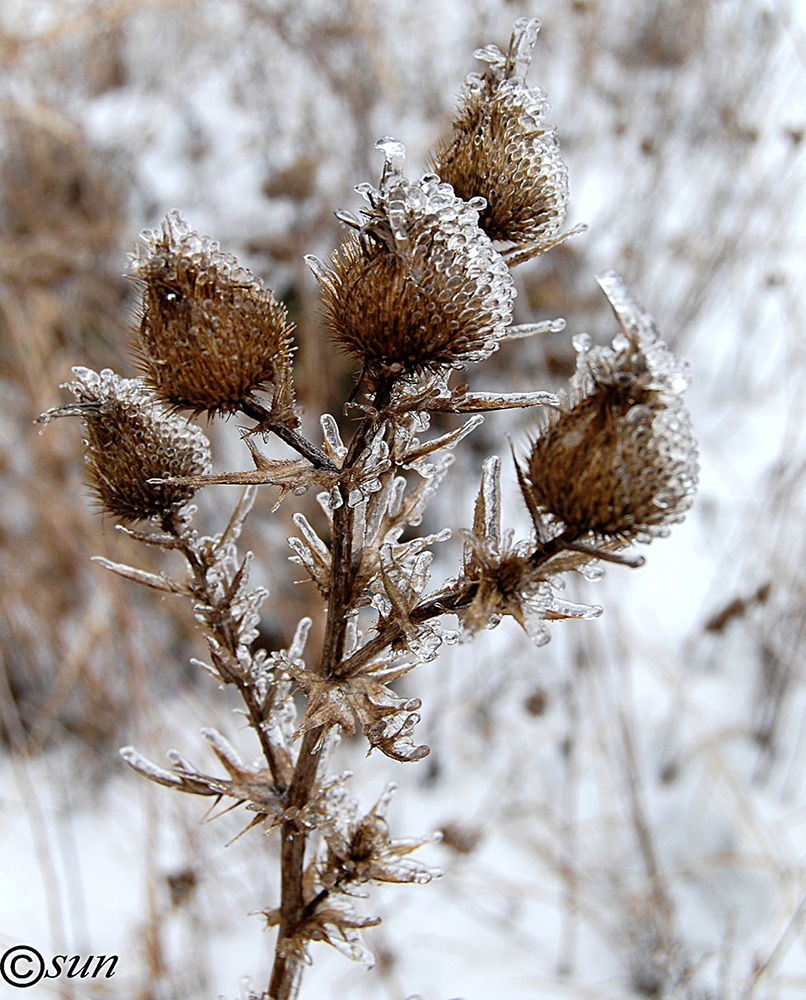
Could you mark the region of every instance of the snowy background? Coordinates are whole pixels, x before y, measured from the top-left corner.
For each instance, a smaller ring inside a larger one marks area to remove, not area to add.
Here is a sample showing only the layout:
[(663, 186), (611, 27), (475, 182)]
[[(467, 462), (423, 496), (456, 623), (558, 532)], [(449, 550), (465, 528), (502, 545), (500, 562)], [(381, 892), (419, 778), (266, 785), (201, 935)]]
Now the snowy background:
[[(82, 485), (78, 428), (56, 424), (40, 437), (31, 420), (56, 402), (73, 363), (133, 372), (127, 349), (134, 301), (121, 275), (136, 234), (174, 208), (262, 276), (286, 300), (298, 326), (300, 395), (308, 431), (350, 391), (350, 370), (322, 336), (315, 286), (301, 254), (325, 255), (339, 238), (333, 210), (358, 206), (354, 184), (380, 176), (376, 139), (391, 134), (405, 142), (412, 176), (446, 123), (475, 47), (506, 43), (516, 16), (538, 16), (543, 24), (529, 78), (547, 90), (571, 175), (571, 223), (587, 222), (589, 231), (516, 272), (518, 322), (563, 315), (567, 332), (509, 345), (471, 375), (476, 388), (555, 388), (572, 369), (571, 334), (585, 329), (601, 342), (616, 330), (592, 275), (608, 267), (620, 271), (694, 373), (689, 402), (702, 451), (701, 490), (687, 523), (650, 547), (640, 572), (611, 566), (603, 582), (579, 585), (576, 596), (605, 606), (602, 620), (557, 625), (551, 645), (538, 652), (511, 622), (417, 670), (407, 684), (425, 702), (418, 736), (433, 749), (426, 761), (403, 766), (343, 743), (332, 767), (352, 769), (354, 792), (368, 808), (391, 779), (400, 785), (389, 817), (396, 837), (443, 829), (445, 840), (422, 853), (446, 875), (428, 887), (375, 887), (363, 909), (384, 919), (367, 937), (379, 960), (370, 973), (320, 945), (303, 983), (302, 1000), (674, 997), (687, 1000), (784, 1000), (806, 996), (806, 709), (803, 608), (806, 597), (805, 252), (806, 19), (797, 0), (523, 0), (51, 0), (0, 0), (0, 399), (0, 949), (26, 942), (46, 954), (119, 954), (112, 980), (39, 983), (26, 996), (161, 999), (242, 996), (265, 988), (274, 943), (257, 912), (278, 902), (276, 841), (253, 831), (229, 844), (247, 822), (239, 812), (205, 823), (205, 803), (149, 785), (122, 767), (116, 749), (131, 742), (157, 761), (173, 745), (202, 766), (212, 763), (198, 730), (213, 724), (251, 755), (234, 702), (187, 663), (200, 650), (187, 609), (111, 577), (89, 561), (95, 553), (157, 566), (93, 512)], [(312, 601), (286, 561), (291, 508), (269, 517), (267, 500), (247, 539), (272, 595), (264, 610), (265, 642), (283, 646)], [(430, 512), (434, 527), (468, 525), (483, 457), (525, 440), (530, 418), (492, 416), (476, 434)], [(233, 426), (213, 430), (220, 469), (247, 468), (249, 461)], [(201, 499), (210, 527), (220, 527), (235, 499), (233, 488), (213, 487)], [(526, 530), (510, 464), (508, 520)], [(454, 572), (459, 549), (448, 546), (435, 571)]]

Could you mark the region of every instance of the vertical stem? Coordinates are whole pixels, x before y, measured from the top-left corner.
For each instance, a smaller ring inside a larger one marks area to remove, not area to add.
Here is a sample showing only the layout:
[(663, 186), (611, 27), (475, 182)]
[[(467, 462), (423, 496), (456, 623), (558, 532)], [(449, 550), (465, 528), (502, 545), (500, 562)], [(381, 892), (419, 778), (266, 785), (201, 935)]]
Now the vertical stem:
[[(274, 962), (266, 1000), (294, 1000), (298, 993), (303, 964), (301, 952), (304, 942), (295, 938), (306, 916), (303, 882), (306, 849), (309, 831), (294, 818), (295, 812), (304, 808), (311, 799), (324, 758), (327, 741), (322, 727), (304, 733), (286, 804), (292, 818), (284, 820), (281, 829), (281, 915)], [(352, 580), (354, 570), (352, 561), (354, 509), (345, 502), (332, 513), (331, 572), (325, 633), (318, 671), (319, 677), (330, 678), (335, 674), (343, 658), (347, 619), (353, 601)], [(365, 417), (354, 435), (343, 464), (345, 473), (354, 468), (363, 454), (370, 434), (390, 400), (394, 381), (390, 379), (378, 382), (374, 402), (375, 415)]]

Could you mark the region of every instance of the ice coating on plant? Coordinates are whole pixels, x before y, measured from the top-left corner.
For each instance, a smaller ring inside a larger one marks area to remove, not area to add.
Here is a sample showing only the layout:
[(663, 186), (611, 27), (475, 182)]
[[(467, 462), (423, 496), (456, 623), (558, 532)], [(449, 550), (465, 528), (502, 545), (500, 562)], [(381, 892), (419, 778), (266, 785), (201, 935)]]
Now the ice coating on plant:
[[(514, 543), (512, 529), (502, 530), (501, 487), (501, 461), (496, 455), (484, 461), (481, 482), (475, 505), (472, 530), (466, 533), (462, 575), (458, 582), (464, 586), (469, 599), (461, 605), (457, 612), (465, 635), (471, 636), (481, 629), (496, 627), (504, 616), (512, 616), (537, 646), (543, 645), (551, 639), (546, 621), (573, 618), (588, 619), (597, 617), (603, 612), (600, 607), (577, 604), (557, 597), (557, 590), (563, 586), (550, 559), (543, 558), (534, 538)], [(575, 569), (585, 559), (577, 559), (564, 568)]]
[(487, 67), (483, 74), (469, 74), (461, 92), (451, 134), (438, 144), (432, 156), (435, 171), (465, 200), (481, 195), (487, 202), (479, 223), (491, 238), (511, 244), (505, 253), (511, 265), (529, 259), (565, 238), (559, 235), (568, 207), (568, 171), (561, 156), (555, 129), (544, 123), (548, 107), (545, 91), (527, 86), (525, 79), (539, 28), (539, 21), (522, 17), (516, 22), (507, 54), (490, 44), (474, 53)]
[(576, 337), (577, 367), (561, 407), (546, 414), (521, 476), (522, 491), (540, 535), (575, 542), (590, 540), (620, 545), (667, 534), (668, 526), (682, 519), (693, 501), (698, 475), (697, 451), (683, 395), (688, 383), (688, 368), (664, 345), (650, 316), (630, 295), (623, 281), (612, 271), (598, 277), (622, 327), (608, 348), (593, 346), (588, 335)]
[(354, 232), (332, 257), (330, 269), (311, 256), (307, 259), (322, 288), (328, 325), (333, 337), (373, 372), (407, 371), (483, 360), (495, 350), (510, 324), (515, 290), (505, 262), (478, 224), (481, 201), (469, 204), (454, 194), (453, 188), (431, 173), (414, 182), (403, 176), (404, 145), (388, 138), (378, 144), (387, 158), (379, 186), (363, 185), (361, 191), (368, 203), (361, 220), (341, 215)]
[(317, 806), (321, 817), (318, 825), (326, 845), (325, 855), (319, 865), (319, 878), (324, 888), (337, 888), (355, 895), (354, 888), (368, 882), (386, 882), (424, 884), (441, 875), (441, 871), (411, 859), (407, 855), (422, 846), (440, 840), (439, 835), (430, 835), (418, 838), (391, 839), (386, 814), (397, 786), (390, 781), (376, 804), (367, 814), (361, 815), (358, 802), (347, 795), (343, 787), (333, 785), (321, 796)]
[(142, 318), (139, 330), (139, 355), (148, 382), (164, 401), (175, 407), (208, 414), (237, 412), (250, 404), (258, 391), (272, 393), (272, 414), (292, 426), (297, 422), (291, 376), (292, 328), (284, 305), (233, 257), (221, 251), (218, 243), (193, 231), (178, 211), (170, 212), (159, 229), (142, 233), (139, 245), (130, 258), (130, 274), (142, 291)]
[(63, 385), (76, 397), (74, 403), (47, 411), (39, 419), (43, 424), (62, 416), (80, 416), (86, 429), (85, 458), (89, 484), (101, 507), (125, 524), (172, 515), (194, 495), (195, 487), (153, 482), (168, 477), (202, 476), (212, 468), (209, 442), (200, 428), (162, 405), (141, 379), (124, 379), (108, 369), (98, 372), (82, 367), (74, 367), (75, 379)]
[[(199, 467), (142, 468), (146, 486), (177, 491), (144, 528), (127, 530), (131, 538), (184, 557), (186, 576), (178, 579), (104, 560), (100, 563), (120, 576), (189, 601), (210, 653), (204, 669), (237, 692), (264, 759), (250, 766), (217, 729), (203, 730), (220, 776), (202, 773), (178, 750), (168, 750), (169, 770), (126, 747), (125, 758), (141, 775), (175, 790), (246, 806), (255, 825), (281, 827), (280, 904), (263, 912), (269, 925), (278, 928), (274, 971), (266, 996), (295, 997), (311, 941), (328, 942), (353, 960), (372, 962), (360, 931), (379, 919), (355, 914), (348, 899), (373, 881), (422, 883), (437, 873), (407, 857), (424, 840), (392, 839), (387, 820), (391, 786), (367, 814), (347, 794), (343, 777), (327, 779), (326, 761), (340, 734), (363, 733), (366, 746), (404, 764), (422, 760), (430, 749), (414, 741), (422, 702), (396, 683), (449, 644), (512, 616), (538, 646), (547, 641), (552, 620), (597, 618), (602, 609), (565, 598), (564, 575), (575, 570), (595, 580), (605, 562), (641, 563), (621, 550), (629, 542), (665, 533), (690, 503), (696, 478), (696, 455), (683, 399), (688, 370), (663, 344), (651, 318), (612, 271), (598, 276), (621, 328), (607, 347), (595, 347), (585, 334), (575, 338), (578, 368), (566, 392), (554, 394), (529, 385), (500, 393), (456, 382), (456, 369), (488, 357), (504, 341), (560, 332), (562, 319), (512, 326), (514, 286), (508, 267), (559, 243), (568, 199), (567, 176), (543, 92), (526, 82), (539, 24), (520, 17), (505, 52), (492, 45), (478, 51), (484, 70), (467, 78), (452, 133), (434, 154), (437, 171), (413, 180), (405, 177), (405, 146), (391, 137), (377, 143), (385, 161), (379, 183), (357, 186), (367, 205), (360, 213), (337, 212), (349, 235), (329, 263), (307, 258), (322, 291), (330, 333), (362, 368), (344, 409), (351, 438), (346, 446), (334, 415), (321, 416), (322, 450), (304, 436), (292, 397), (290, 328), (285, 311), (245, 268), (172, 212), (157, 231), (145, 234), (131, 267), (144, 295), (139, 354), (152, 388), (168, 403), (178, 444), (170, 456), (198, 459)], [(452, 536), (427, 510), (465, 440), (490, 411), (533, 406), (548, 407), (515, 474), (535, 530), (520, 541), (502, 519), (501, 459), (486, 459), (458, 574), (432, 590), (433, 546)], [(315, 582), (321, 628), (306, 614), (271, 651), (258, 614), (267, 591), (248, 585), (252, 555), (238, 556), (236, 541), (260, 484), (278, 486), (289, 502), (315, 485), (324, 517), (321, 530), (295, 509), (291, 559)], [(256, 424), (243, 434), (254, 469), (211, 476), (206, 440), (173, 413), (182, 407), (213, 414), (241, 412)], [(184, 496), (211, 482), (249, 484), (223, 532), (202, 536)], [(108, 380), (132, 398), (139, 391), (110, 373), (76, 369), (83, 397), (42, 419), (78, 413), (90, 427), (100, 416)], [(273, 432), (298, 454), (293, 460), (271, 458), (257, 446)], [(449, 416), (432, 431), (433, 414)], [(442, 623), (457, 616), (461, 632)], [(306, 656), (309, 634), (317, 648)]]

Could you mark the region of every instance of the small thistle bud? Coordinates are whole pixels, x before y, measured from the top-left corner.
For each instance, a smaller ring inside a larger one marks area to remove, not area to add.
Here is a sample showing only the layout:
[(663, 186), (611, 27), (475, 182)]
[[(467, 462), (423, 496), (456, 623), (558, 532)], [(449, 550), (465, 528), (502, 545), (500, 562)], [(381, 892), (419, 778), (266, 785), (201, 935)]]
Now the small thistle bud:
[(146, 380), (160, 398), (173, 407), (209, 414), (237, 412), (258, 391), (273, 391), (273, 415), (295, 426), (291, 362), (291, 329), (285, 307), (231, 256), (221, 252), (217, 243), (193, 232), (178, 212), (170, 212), (160, 230), (143, 232), (137, 252), (130, 257), (131, 277), (142, 286), (142, 313), (138, 350)]
[(463, 202), (433, 174), (411, 183), (401, 175), (405, 152), (401, 143), (388, 138), (377, 144), (386, 153), (386, 164), (378, 190), (366, 184), (358, 188), (371, 206), (363, 211), (364, 222), (345, 212), (338, 216), (356, 231), (332, 256), (329, 269), (314, 257), (306, 257), (322, 288), (328, 325), (336, 341), (361, 359), (368, 370), (378, 372), (412, 371), (485, 359), (496, 349), (510, 322), (515, 289), (505, 263), (477, 222), (482, 201)]
[(550, 411), (521, 472), (521, 486), (540, 535), (561, 533), (567, 542), (591, 539), (622, 544), (666, 534), (670, 524), (680, 521), (693, 500), (698, 472), (696, 446), (682, 396), (687, 384), (687, 370), (659, 338), (652, 319), (633, 301), (621, 279), (610, 271), (597, 277), (623, 327), (609, 348), (591, 347), (587, 334), (576, 338), (577, 370), (571, 381), (571, 390), (558, 409)]
[(188, 501), (195, 492), (193, 486), (153, 483), (153, 479), (205, 475), (212, 469), (209, 443), (201, 429), (161, 405), (140, 379), (123, 379), (106, 368), (99, 373), (83, 368), (73, 368), (76, 379), (64, 385), (75, 395), (76, 403), (48, 411), (39, 418), (43, 424), (59, 416), (81, 416), (86, 429), (85, 454), (89, 483), (101, 507), (125, 524), (165, 515)]
[(480, 225), (491, 239), (514, 244), (506, 253), (515, 263), (532, 257), (558, 242), (568, 203), (568, 173), (559, 150), (556, 129), (543, 123), (548, 106), (545, 92), (527, 86), (525, 79), (540, 24), (535, 19), (521, 18), (516, 21), (507, 55), (492, 45), (476, 51), (475, 57), (488, 64), (484, 74), (469, 74), (461, 92), (451, 134), (440, 142), (432, 156), (432, 165), (442, 180), (451, 184), (458, 196), (466, 200), (481, 195), (488, 205), (480, 214)]

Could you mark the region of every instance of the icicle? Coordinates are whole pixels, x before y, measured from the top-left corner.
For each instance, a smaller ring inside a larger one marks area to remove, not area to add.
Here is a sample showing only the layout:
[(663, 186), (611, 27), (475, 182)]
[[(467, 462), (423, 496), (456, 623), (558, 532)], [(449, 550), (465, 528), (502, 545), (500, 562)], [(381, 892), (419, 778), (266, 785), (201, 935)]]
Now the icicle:
[(301, 659), (303, 654), (312, 621), (310, 617), (303, 617), (298, 623), (291, 645), (288, 651), (288, 656), (292, 661)]
[(325, 445), (325, 449), (329, 456), (340, 466), (344, 459), (347, 453), (347, 448), (344, 444), (335, 418), (330, 414), (325, 413), (320, 418), (320, 422), (323, 432)]
[(124, 746), (119, 752), (124, 761), (137, 772), (148, 779), (169, 787), (181, 787), (183, 783), (180, 777), (155, 764), (146, 758), (132, 746)]

